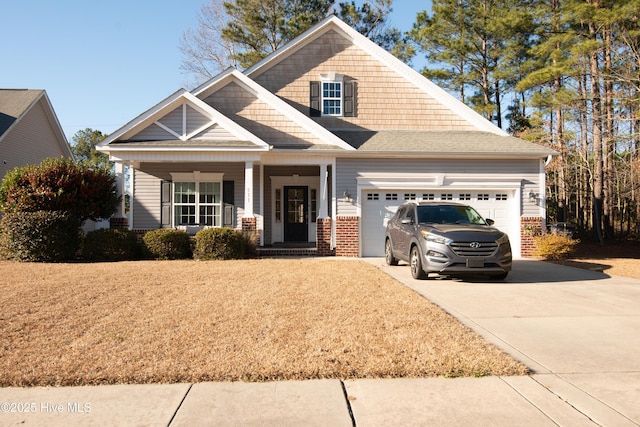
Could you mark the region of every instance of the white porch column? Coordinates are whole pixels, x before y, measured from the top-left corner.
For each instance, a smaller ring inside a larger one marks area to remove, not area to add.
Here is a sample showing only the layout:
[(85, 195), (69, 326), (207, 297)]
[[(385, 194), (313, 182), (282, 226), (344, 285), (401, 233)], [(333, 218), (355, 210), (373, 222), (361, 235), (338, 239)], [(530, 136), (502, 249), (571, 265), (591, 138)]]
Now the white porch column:
[(328, 164), (320, 164), (320, 198), (319, 203), (318, 218), (328, 218)]
[(244, 213), (243, 218), (254, 218), (254, 212), (253, 208), (254, 202), (253, 172), (253, 162), (247, 161), (245, 164), (245, 174), (244, 207)]
[(119, 218), (125, 218), (126, 207), (124, 193), (125, 195), (125, 186), (124, 165), (119, 162), (115, 162), (115, 173), (117, 193), (118, 197), (121, 197), (121, 200), (119, 204), (116, 213), (112, 216)]

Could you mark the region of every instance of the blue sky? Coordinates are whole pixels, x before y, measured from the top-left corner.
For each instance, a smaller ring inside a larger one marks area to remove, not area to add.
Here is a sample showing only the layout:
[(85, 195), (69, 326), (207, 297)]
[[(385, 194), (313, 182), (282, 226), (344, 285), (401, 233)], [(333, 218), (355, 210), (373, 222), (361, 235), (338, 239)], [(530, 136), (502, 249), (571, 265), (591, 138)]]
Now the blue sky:
[[(69, 142), (78, 130), (89, 128), (111, 133), (186, 84), (188, 77), (179, 70), (182, 56), (177, 46), (184, 31), (197, 26), (197, 13), (205, 0), (156, 1), (140, 0), (114, 0), (106, 1), (84, 0), (16, 0), (4, 2), (2, 9), (3, 21), (0, 27), (0, 88), (45, 89)], [(391, 23), (403, 31), (410, 29), (418, 11), (430, 8), (431, 0), (394, 0)]]

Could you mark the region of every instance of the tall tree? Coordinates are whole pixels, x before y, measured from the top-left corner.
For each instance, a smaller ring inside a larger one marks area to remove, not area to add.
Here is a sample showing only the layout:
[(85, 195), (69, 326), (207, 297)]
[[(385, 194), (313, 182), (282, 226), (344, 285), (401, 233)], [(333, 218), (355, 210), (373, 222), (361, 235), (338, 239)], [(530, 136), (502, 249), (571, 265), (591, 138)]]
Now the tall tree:
[(502, 2), (495, 0), (433, 0), (432, 16), (425, 11), (419, 14), (410, 34), (411, 38), (430, 62), (430, 66), (422, 71), (424, 75), (437, 81), (446, 87), (457, 91), (464, 102), (471, 104), (474, 109), (490, 120), (494, 120), (498, 126), (502, 127), (502, 112), (503, 92), (516, 84), (509, 73), (500, 72), (510, 64), (521, 62), (508, 55), (509, 51), (524, 51), (509, 43), (519, 39), (515, 35), (526, 33), (520, 26), (527, 23), (524, 2)]
[(327, 16), (333, 6), (334, 0), (237, 0), (222, 2), (229, 19), (226, 25), (222, 30), (222, 38), (227, 41), (242, 48), (232, 53), (231, 58), (237, 61), (241, 68), (247, 68), (276, 50)]
[(193, 75), (196, 80), (196, 84), (209, 79), (225, 69), (231, 67), (238, 68), (238, 64), (234, 57), (235, 51), (240, 47), (229, 40), (225, 40), (222, 36), (223, 30), (229, 22), (229, 18), (224, 9), (223, 0), (210, 0), (202, 5), (197, 17), (199, 22), (196, 28), (190, 28), (183, 33), (179, 46), (183, 58), (180, 68), (183, 72)]
[(361, 6), (357, 6), (355, 1), (339, 3), (339, 17), (348, 24), (359, 32), (367, 37), (405, 62), (409, 62), (415, 54), (415, 48), (408, 41), (398, 29), (389, 25), (389, 16), (392, 11), (392, 0), (373, 0), (369, 1), (365, 1)]
[(194, 86), (212, 77), (228, 67), (246, 68), (271, 53), (321, 20), (331, 13), (335, 13), (357, 30), (405, 62), (409, 62), (414, 54), (414, 48), (397, 28), (390, 26), (388, 22), (391, 11), (392, 0), (366, 0), (359, 7), (354, 1), (342, 2), (335, 6), (335, 0), (210, 0), (200, 8), (197, 28), (187, 30), (183, 35), (179, 45), (183, 58), (180, 68), (195, 79)]
[(72, 144), (71, 149), (76, 161), (92, 167), (95, 167), (110, 171), (113, 165), (106, 154), (96, 150), (96, 145), (107, 137), (100, 130), (94, 130), (90, 128), (86, 128), (75, 133), (73, 137), (74, 144)]

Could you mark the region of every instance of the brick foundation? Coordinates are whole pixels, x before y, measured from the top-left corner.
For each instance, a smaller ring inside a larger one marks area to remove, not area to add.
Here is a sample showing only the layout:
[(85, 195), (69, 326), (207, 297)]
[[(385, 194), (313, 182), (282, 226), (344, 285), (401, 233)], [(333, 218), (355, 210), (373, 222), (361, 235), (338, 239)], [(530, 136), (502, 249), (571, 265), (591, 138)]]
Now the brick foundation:
[(128, 218), (124, 217), (113, 217), (109, 220), (110, 224), (110, 228), (113, 229), (118, 229), (127, 230), (128, 228)]
[(520, 231), (521, 243), (521, 257), (532, 257), (535, 247), (534, 236), (542, 234), (543, 217), (521, 217)]
[(316, 225), (316, 240), (317, 256), (333, 256), (334, 252), (331, 248), (331, 229), (332, 223), (331, 218), (317, 218)]
[(242, 218), (242, 231), (245, 232), (256, 232), (257, 230), (257, 221), (255, 217), (250, 217), (246, 218)]
[(359, 217), (355, 216), (336, 217), (336, 256), (355, 257), (359, 257)]

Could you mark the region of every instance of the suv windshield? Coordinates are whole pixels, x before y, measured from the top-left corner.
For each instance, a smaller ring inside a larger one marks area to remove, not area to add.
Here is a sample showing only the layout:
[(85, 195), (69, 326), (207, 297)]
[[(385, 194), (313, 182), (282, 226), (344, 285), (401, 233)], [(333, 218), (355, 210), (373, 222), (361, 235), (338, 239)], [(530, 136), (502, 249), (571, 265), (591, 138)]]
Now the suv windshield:
[(486, 223), (482, 217), (472, 208), (468, 206), (440, 205), (434, 206), (417, 206), (418, 223), (431, 224), (465, 224), (486, 225)]

